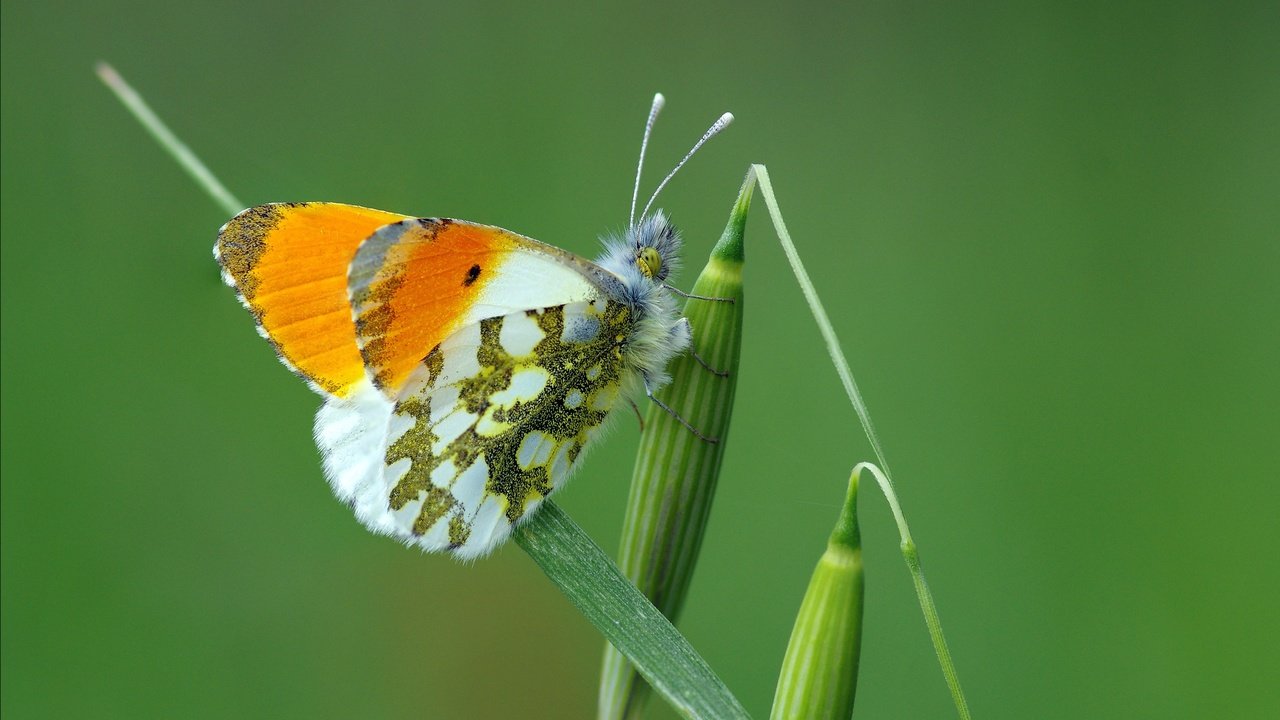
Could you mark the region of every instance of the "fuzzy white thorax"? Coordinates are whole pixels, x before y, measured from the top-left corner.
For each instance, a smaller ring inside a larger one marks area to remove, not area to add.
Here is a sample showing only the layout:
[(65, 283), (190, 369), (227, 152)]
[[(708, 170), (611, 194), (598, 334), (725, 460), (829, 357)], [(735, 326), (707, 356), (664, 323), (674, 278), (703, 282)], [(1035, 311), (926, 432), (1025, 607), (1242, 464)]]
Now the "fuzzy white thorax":
[[(689, 347), (691, 340), (687, 322), (682, 322), (680, 308), (664, 281), (679, 268), (680, 234), (660, 210), (656, 210), (631, 227), (621, 236), (613, 235), (602, 238), (604, 249), (596, 263), (620, 279), (619, 296), (613, 299), (630, 307), (635, 314), (636, 321), (625, 352), (627, 365), (643, 376), (635, 379), (644, 383), (636, 388), (633, 383), (624, 384), (627, 395), (643, 395), (644, 385), (654, 391), (671, 381), (665, 369), (670, 360)], [(651, 276), (642, 271), (638, 260), (644, 248), (654, 248), (661, 260), (657, 273)]]

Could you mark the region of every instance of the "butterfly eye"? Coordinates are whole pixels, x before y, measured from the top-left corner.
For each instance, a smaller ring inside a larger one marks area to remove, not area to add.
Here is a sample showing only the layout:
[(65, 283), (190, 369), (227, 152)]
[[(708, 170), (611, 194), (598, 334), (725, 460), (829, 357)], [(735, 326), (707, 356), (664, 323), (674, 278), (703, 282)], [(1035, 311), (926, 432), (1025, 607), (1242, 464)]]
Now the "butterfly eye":
[(660, 275), (662, 271), (662, 257), (654, 247), (644, 247), (637, 254), (637, 264), (640, 270), (645, 277), (651, 279)]

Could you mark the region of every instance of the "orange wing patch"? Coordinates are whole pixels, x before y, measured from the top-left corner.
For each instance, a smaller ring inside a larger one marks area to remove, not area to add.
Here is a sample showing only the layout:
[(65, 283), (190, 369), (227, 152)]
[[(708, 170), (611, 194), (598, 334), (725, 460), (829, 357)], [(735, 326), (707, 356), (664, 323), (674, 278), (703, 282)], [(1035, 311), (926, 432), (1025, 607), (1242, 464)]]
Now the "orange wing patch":
[(348, 297), (347, 274), (358, 247), (381, 227), (407, 218), (403, 215), (336, 203), (292, 203), (257, 206), (239, 214), (220, 230), (215, 252), (229, 284), (233, 284), (284, 362), (319, 389), (340, 397), (365, 376)]
[(394, 393), (430, 351), (469, 319), (473, 306), (502, 263), (522, 239), (500, 229), (444, 219), (414, 219), (387, 226), (371, 236), (359, 250), (350, 268), (351, 304), (356, 310), (356, 331), (365, 364), (373, 371), (375, 384)]

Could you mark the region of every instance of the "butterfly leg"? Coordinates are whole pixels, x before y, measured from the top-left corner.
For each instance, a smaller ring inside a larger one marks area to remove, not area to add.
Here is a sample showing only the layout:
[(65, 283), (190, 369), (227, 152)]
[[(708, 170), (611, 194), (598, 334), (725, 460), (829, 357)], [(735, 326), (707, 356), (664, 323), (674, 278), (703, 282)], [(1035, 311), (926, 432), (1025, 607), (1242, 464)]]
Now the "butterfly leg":
[(705, 435), (695, 428), (675, 411), (657, 398), (652, 389), (650, 379), (647, 373), (642, 375), (646, 394), (655, 404), (670, 415), (698, 438), (706, 442), (715, 444), (719, 442), (718, 438), (712, 438)]
[(687, 293), (669, 284), (664, 283), (663, 287), (677, 295), (689, 299), (705, 300), (710, 301), (734, 303), (735, 298), (703, 296)]
[(718, 377), (727, 377), (731, 374), (727, 371), (719, 370), (713, 367), (698, 354), (692, 343), (692, 332), (690, 324), (687, 318), (681, 318), (678, 322), (672, 329), (673, 340), (678, 342), (681, 335), (689, 340), (685, 344), (690, 354), (695, 360), (707, 370)]
[(639, 422), (640, 432), (644, 433), (645, 426), (644, 419), (637, 405), (629, 397), (625, 399), (632, 408)]

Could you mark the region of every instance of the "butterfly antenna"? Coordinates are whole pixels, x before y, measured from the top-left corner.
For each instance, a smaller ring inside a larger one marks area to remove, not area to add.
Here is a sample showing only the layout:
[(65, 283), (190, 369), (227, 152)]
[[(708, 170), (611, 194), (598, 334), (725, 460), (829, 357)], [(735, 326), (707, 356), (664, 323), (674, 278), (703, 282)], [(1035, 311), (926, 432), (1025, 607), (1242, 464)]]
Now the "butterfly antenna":
[(695, 153), (709, 140), (723, 130), (733, 121), (734, 117), (731, 113), (726, 112), (715, 121), (699, 140), (658, 186), (641, 213), (641, 219), (645, 216), (663, 188)]
[(660, 93), (655, 93), (652, 106), (647, 119), (638, 162), (629, 219), (629, 226), (635, 226), (635, 211), (638, 198), (638, 190), (641, 178), (641, 174), (648, 144), (656, 118), (665, 104), (665, 97)]

